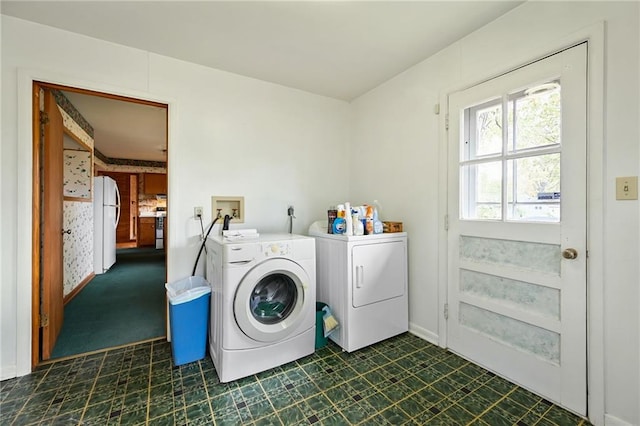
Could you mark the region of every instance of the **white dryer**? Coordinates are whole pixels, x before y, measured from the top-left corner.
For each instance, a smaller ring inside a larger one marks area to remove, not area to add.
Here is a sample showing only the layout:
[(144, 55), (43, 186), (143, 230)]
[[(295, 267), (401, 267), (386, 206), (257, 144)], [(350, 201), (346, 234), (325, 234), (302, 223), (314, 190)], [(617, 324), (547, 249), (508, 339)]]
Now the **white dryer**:
[(207, 244), (207, 256), (206, 277), (212, 287), (209, 344), (210, 354), (221, 382), (227, 382), (282, 365), (313, 353), (315, 349), (315, 303), (316, 299), (315, 264), (315, 242), (313, 238), (288, 234), (263, 234), (256, 238), (230, 240), (220, 236), (209, 237)]
[(351, 352), (399, 334), (408, 331), (407, 234), (403, 232), (357, 236), (326, 234), (326, 221), (323, 225), (310, 227), (309, 233), (316, 238), (317, 270), (317, 297), (319, 302), (327, 303), (340, 326), (330, 335), (331, 339), (346, 351)]

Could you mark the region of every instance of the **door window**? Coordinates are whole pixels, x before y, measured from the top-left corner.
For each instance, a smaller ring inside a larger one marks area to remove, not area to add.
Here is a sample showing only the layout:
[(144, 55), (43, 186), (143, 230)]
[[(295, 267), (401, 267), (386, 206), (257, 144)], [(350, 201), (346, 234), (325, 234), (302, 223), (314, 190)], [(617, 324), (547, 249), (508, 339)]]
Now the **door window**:
[(297, 287), (294, 281), (287, 275), (279, 273), (274, 273), (263, 278), (258, 282), (250, 296), (250, 309), (253, 316), (257, 321), (263, 324), (275, 324), (285, 319), (290, 315), (294, 308), (298, 298), (298, 294)]
[(460, 164), (461, 219), (480, 220), (547, 222), (560, 222), (561, 108), (561, 87), (558, 80), (552, 80), (523, 89), (504, 94), (500, 97), (468, 108), (464, 112), (464, 137), (462, 141)]

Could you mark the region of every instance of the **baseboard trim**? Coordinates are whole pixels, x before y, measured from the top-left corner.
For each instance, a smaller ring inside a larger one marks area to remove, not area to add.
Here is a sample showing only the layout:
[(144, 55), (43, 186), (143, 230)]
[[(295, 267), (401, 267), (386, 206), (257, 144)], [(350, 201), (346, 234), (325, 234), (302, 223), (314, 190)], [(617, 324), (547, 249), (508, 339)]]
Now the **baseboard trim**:
[(609, 414), (605, 414), (605, 423), (604, 421), (605, 426), (633, 426), (632, 424), (618, 418)]
[(86, 285), (95, 277), (95, 273), (91, 272), (88, 276), (83, 279), (69, 294), (63, 298), (63, 304), (65, 305), (72, 300), (75, 296), (79, 294)]
[(409, 327), (409, 332), (435, 345), (439, 345), (438, 341), (439, 339), (439, 335), (428, 330), (418, 326), (410, 322)]
[(17, 377), (17, 369), (15, 365), (10, 365), (12, 366), (8, 366), (0, 368), (0, 380), (5, 380)]

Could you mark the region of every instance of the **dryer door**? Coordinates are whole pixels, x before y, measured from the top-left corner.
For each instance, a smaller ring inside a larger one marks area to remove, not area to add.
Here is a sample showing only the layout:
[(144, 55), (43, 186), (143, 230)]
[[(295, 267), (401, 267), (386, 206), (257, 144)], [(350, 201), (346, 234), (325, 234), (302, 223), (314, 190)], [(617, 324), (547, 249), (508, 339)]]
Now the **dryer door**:
[(353, 307), (356, 308), (390, 299), (404, 295), (406, 290), (406, 259), (403, 241), (390, 241), (388, 242), (353, 246), (352, 250), (353, 284)]
[(308, 275), (301, 266), (290, 260), (277, 258), (268, 260), (254, 267), (244, 276), (237, 289), (234, 302), (234, 314), (238, 325), (245, 334), (252, 339), (262, 342), (274, 342), (287, 337), (296, 331), (305, 312), (309, 309), (315, 309), (311, 305), (312, 298), (307, 293), (310, 281)]

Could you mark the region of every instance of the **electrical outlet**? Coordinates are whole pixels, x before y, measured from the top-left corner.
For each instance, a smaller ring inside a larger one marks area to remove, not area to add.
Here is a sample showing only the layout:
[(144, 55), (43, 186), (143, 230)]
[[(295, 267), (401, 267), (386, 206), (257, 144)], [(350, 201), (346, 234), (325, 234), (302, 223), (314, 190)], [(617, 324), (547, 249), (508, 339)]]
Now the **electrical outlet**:
[(203, 214), (203, 207), (194, 207), (194, 218), (197, 220), (201, 218), (202, 218)]

